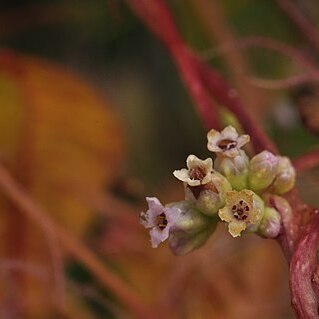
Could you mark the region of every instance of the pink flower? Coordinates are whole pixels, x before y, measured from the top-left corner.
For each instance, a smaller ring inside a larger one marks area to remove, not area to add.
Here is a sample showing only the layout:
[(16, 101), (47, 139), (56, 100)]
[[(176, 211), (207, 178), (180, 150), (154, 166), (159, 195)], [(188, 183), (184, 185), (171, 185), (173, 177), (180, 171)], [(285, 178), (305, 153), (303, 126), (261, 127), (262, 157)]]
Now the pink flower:
[(157, 248), (159, 244), (164, 241), (169, 237), (170, 229), (175, 226), (175, 225), (181, 216), (181, 209), (174, 207), (164, 207), (156, 197), (148, 197), (146, 198), (149, 208), (145, 213), (141, 211), (140, 218), (140, 223), (146, 228), (151, 228), (150, 232), (152, 248)]

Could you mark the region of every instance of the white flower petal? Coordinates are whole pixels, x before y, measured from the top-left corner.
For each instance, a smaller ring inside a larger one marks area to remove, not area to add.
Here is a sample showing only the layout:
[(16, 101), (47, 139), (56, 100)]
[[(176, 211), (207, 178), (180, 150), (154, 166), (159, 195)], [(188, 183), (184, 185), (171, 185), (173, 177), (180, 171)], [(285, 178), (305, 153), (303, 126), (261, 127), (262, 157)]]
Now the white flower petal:
[(148, 204), (150, 210), (151, 209), (163, 209), (163, 205), (161, 203), (158, 199), (159, 198), (153, 197), (146, 197), (146, 200)]
[(202, 165), (203, 161), (196, 156), (192, 154), (188, 156), (186, 161), (188, 169)]
[(207, 142), (207, 147), (210, 151), (215, 152), (221, 151), (221, 150), (218, 146), (218, 142), (220, 141), (221, 137), (221, 133), (213, 129), (207, 133), (208, 144)]
[(204, 166), (207, 171), (208, 172), (212, 172), (213, 168), (213, 162), (212, 158), (208, 158), (206, 159), (203, 161), (202, 161)]
[(234, 141), (236, 141), (238, 137), (238, 134), (236, 130), (233, 126), (230, 125), (228, 126), (222, 130), (221, 134), (221, 138), (219, 139), (226, 139)]
[(178, 179), (184, 182), (188, 182), (189, 178), (189, 174), (188, 169), (184, 169), (186, 168), (179, 170), (175, 170), (173, 173), (174, 176)]
[(194, 179), (188, 178), (187, 183), (188, 185), (194, 187), (199, 186), (201, 185), (201, 181), (200, 180), (196, 180)]

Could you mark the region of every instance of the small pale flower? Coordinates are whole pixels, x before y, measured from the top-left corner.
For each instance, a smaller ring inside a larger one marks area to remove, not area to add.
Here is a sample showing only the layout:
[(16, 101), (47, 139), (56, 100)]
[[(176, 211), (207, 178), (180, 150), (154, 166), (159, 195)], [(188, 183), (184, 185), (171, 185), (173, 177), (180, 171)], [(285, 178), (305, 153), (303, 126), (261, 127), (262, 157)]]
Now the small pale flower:
[(180, 209), (173, 207), (164, 207), (157, 198), (153, 197), (148, 197), (146, 198), (149, 208), (145, 213), (141, 211), (140, 218), (140, 223), (146, 228), (151, 228), (150, 232), (152, 247), (155, 248), (169, 237), (170, 229), (174, 227), (181, 215)]
[(187, 165), (188, 169), (175, 170), (173, 173), (176, 178), (186, 183), (191, 186), (195, 186), (204, 185), (210, 182), (213, 169), (213, 163), (211, 158), (207, 158), (206, 160), (202, 160), (194, 155), (189, 155), (187, 159)]
[(264, 206), (263, 202), (258, 195), (253, 192), (246, 189), (238, 192), (236, 191), (231, 191), (226, 193), (226, 204), (224, 208), (220, 209), (218, 214), (221, 220), (225, 221), (229, 223), (228, 228), (230, 234), (234, 237), (240, 236), (241, 232), (248, 228), (250, 230), (258, 225), (262, 219)]
[(241, 135), (240, 137), (235, 128), (231, 126), (227, 126), (223, 131), (219, 132), (213, 129), (208, 132), (207, 136), (208, 142), (207, 146), (210, 151), (214, 152), (223, 156), (230, 157), (234, 157), (238, 155), (240, 150), (244, 145), (250, 141), (250, 135)]

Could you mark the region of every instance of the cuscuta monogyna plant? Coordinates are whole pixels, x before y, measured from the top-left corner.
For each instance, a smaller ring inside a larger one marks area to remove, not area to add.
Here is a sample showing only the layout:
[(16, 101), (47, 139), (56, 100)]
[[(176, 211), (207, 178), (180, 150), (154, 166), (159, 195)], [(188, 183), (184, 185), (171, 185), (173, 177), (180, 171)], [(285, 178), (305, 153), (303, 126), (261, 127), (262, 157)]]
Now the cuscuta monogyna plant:
[[(216, 105), (222, 105), (234, 114), (246, 133), (250, 135), (254, 151), (258, 154), (248, 161), (237, 142), (238, 160), (234, 157), (218, 156), (214, 164), (230, 184), (233, 190), (221, 188), (225, 193), (225, 198), (213, 182), (208, 182), (202, 172), (196, 172), (196, 178), (201, 182), (196, 191), (189, 191), (193, 187), (187, 183), (185, 189), (187, 205), (174, 204), (182, 216), (191, 216), (190, 209), (208, 218), (207, 223), (212, 225), (205, 233), (201, 227), (196, 230), (204, 235), (195, 242), (196, 228), (190, 221), (186, 222), (193, 230), (177, 232), (170, 227), (172, 231), (169, 239), (171, 248), (178, 254), (186, 253), (202, 244), (213, 230), (217, 217), (228, 223), (228, 229), (233, 236), (250, 231), (255, 232), (265, 237), (276, 238), (280, 244), (290, 266), (290, 283), (292, 304), (298, 318), (307, 319), (319, 318), (319, 275), (318, 258), (319, 236), (319, 211), (305, 204), (300, 198), (296, 189), (293, 185), (295, 172), (288, 158), (278, 156), (278, 149), (263, 131), (259, 123), (253, 120), (243, 105), (239, 97), (218, 72), (198, 57), (185, 43), (179, 33), (164, 0), (127, 0), (134, 12), (161, 41), (167, 48), (193, 101), (202, 123), (208, 130), (220, 127)], [(319, 41), (319, 35), (313, 26), (305, 19), (291, 1), (277, 0), (289, 17), (305, 35), (307, 39)], [(319, 152), (316, 150), (302, 156), (294, 162), (294, 167), (299, 171), (313, 167), (319, 163)], [(279, 48), (291, 52), (303, 61), (309, 61), (299, 52), (280, 42)], [(210, 201), (215, 197), (221, 202), (217, 214), (212, 212), (217, 209)], [(154, 227), (160, 223), (164, 228), (165, 220), (162, 216)], [(234, 146), (227, 143), (219, 145), (220, 149)], [(176, 250), (177, 245), (186, 249)], [(236, 167), (242, 172), (236, 175)], [(210, 176), (221, 174), (214, 171)], [(311, 62), (312, 68), (316, 69), (316, 65)]]
[[(267, 199), (276, 194), (276, 201), (284, 202), (285, 198), (279, 197), (292, 189), (295, 183), (295, 171), (289, 159), (285, 157), (277, 156), (267, 151), (263, 151), (255, 156), (250, 160), (242, 148), (249, 140), (249, 135), (239, 136), (234, 127), (228, 126), (221, 132), (214, 130), (209, 131), (207, 135), (208, 141), (208, 148), (215, 153), (215, 164), (213, 168), (213, 160), (209, 158), (202, 160), (191, 154), (187, 159), (187, 168), (174, 171), (174, 176), (183, 182), (185, 191), (185, 201), (174, 203), (163, 206), (157, 198), (147, 198), (149, 209), (140, 215), (140, 221), (146, 228), (150, 228), (152, 246), (156, 247), (168, 238), (172, 251), (176, 254), (185, 254), (203, 245), (213, 232), (218, 221), (223, 221), (227, 223), (229, 232), (234, 238), (244, 233), (256, 233), (264, 237), (275, 238), (279, 235), (282, 223), (279, 210), (283, 207), (279, 205), (275, 206)], [(291, 210), (289, 203), (285, 201), (284, 209)]]

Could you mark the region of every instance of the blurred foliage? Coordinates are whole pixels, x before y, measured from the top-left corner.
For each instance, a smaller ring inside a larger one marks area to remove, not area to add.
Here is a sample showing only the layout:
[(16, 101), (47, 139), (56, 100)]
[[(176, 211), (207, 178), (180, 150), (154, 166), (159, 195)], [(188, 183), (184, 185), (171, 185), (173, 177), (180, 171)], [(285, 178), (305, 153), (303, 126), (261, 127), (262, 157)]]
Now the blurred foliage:
[[(114, 179), (120, 168), (120, 160), (123, 155), (123, 134), (117, 119), (113, 112), (94, 89), (76, 76), (49, 62), (13, 53), (9, 51), (3, 51), (0, 55), (0, 128), (1, 132), (0, 147), (0, 155), (2, 160), (11, 170), (18, 179), (50, 214), (54, 215), (56, 220), (78, 235), (82, 235), (88, 230), (94, 219), (91, 206), (88, 202), (89, 196), (101, 193), (104, 187)], [(36, 261), (44, 266), (50, 264), (46, 241), (42, 240), (43, 235), (13, 207), (1, 199), (3, 203), (1, 211), (3, 232), (2, 252), (8, 252), (10, 257)], [(36, 313), (44, 315), (46, 308), (44, 300), (46, 286), (41, 286), (37, 280), (30, 280), (22, 293), (26, 298), (41, 300)]]
[[(291, 318), (285, 265), (276, 246), (270, 242), (264, 243), (253, 237), (237, 241), (230, 240), (221, 229), (197, 255), (178, 258), (171, 256), (165, 247), (155, 251), (149, 248), (148, 240), (136, 218), (109, 207), (98, 209), (89, 201), (91, 196), (112, 192), (139, 203), (145, 192), (149, 195), (160, 194), (163, 199), (174, 200), (181, 196), (181, 189), (173, 182), (172, 171), (183, 166), (187, 155), (192, 152), (203, 158), (207, 155), (205, 134), (185, 89), (167, 52), (130, 11), (124, 1), (110, 0), (73, 0), (67, 1), (41, 0), (5, 0), (0, 3), (0, 158), (36, 200), (58, 221), (80, 237), (87, 239), (93, 251), (97, 251), (107, 266), (128, 282), (141, 295), (146, 303), (158, 301), (164, 310), (172, 297), (175, 307), (170, 318), (207, 318), (208, 313), (217, 318)], [(257, 100), (253, 114), (274, 138), (283, 154), (296, 156), (318, 143), (318, 138), (307, 131), (300, 120), (294, 95), (295, 89), (263, 92), (264, 100)], [(238, 37), (253, 35), (268, 36), (303, 48), (311, 53), (305, 40), (276, 6), (274, 1), (263, 0), (221, 1), (227, 20)], [(1, 219), (0, 226), (2, 240), (0, 245), (2, 258), (22, 259), (48, 268), (50, 263), (46, 241), (40, 230), (32, 224), (10, 203), (0, 196)], [(76, 262), (67, 260), (67, 277), (71, 281), (93, 287), (104, 300), (97, 302), (83, 293), (82, 289), (68, 289), (68, 301), (83, 318), (127, 318), (126, 310), (120, 308), (111, 291), (106, 291)], [(4, 304), (17, 306), (21, 299), (29, 307), (30, 318), (47, 318), (50, 300), (47, 296), (47, 282), (13, 273), (9, 279), (9, 289), (2, 288), (0, 292)], [(171, 0), (169, 4), (185, 39), (199, 53), (221, 44), (212, 41), (210, 34), (193, 8), (192, 0)], [(243, 52), (254, 74), (271, 79), (284, 78), (298, 69), (291, 60), (269, 50), (254, 48)], [(314, 19), (319, 16), (319, 8), (310, 0), (306, 0), (303, 9)], [(209, 61), (222, 72), (229, 75), (222, 55)], [(128, 180), (141, 187), (141, 191), (131, 196), (129, 186), (122, 195), (123, 184)], [(316, 189), (317, 174), (300, 181), (300, 185), (311, 185), (312, 190)], [(313, 193), (304, 194), (310, 202), (315, 202)], [(97, 210), (103, 210), (104, 218), (96, 217)], [(12, 288), (16, 301), (8, 292)], [(138, 212), (142, 208), (134, 206), (134, 211)]]

